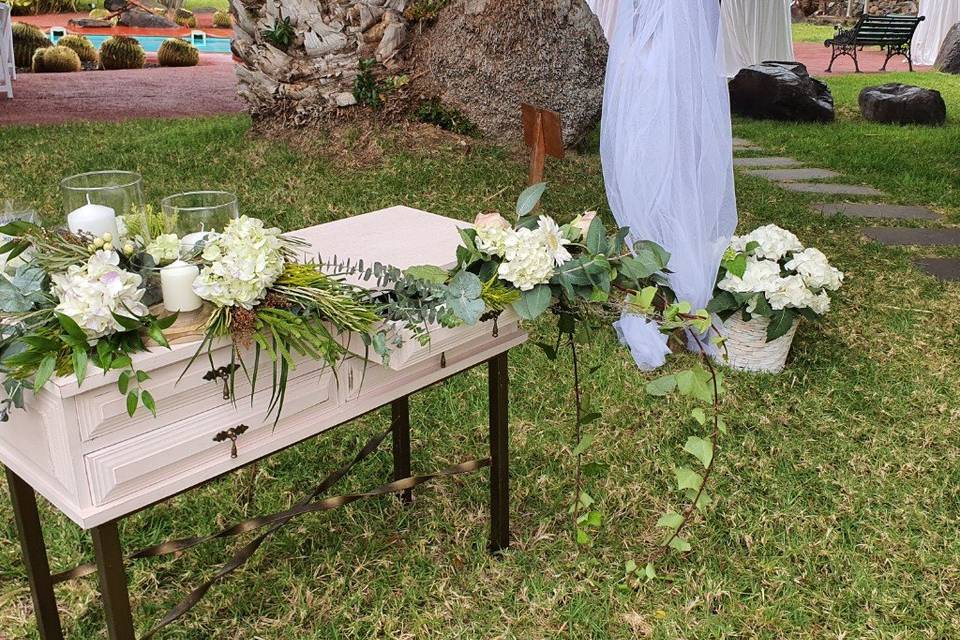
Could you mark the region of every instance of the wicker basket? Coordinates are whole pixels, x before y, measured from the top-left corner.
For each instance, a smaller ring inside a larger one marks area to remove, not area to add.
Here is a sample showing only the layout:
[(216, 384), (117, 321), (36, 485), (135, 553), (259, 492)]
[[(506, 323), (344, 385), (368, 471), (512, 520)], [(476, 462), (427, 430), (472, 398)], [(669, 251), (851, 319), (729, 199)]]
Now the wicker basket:
[(770, 373), (780, 373), (784, 368), (799, 321), (795, 321), (793, 325), (786, 334), (771, 342), (766, 342), (766, 333), (770, 319), (763, 317), (754, 317), (748, 322), (743, 321), (740, 313), (736, 313), (723, 324), (722, 332), (726, 339), (726, 354), (721, 350), (717, 360), (737, 370)]

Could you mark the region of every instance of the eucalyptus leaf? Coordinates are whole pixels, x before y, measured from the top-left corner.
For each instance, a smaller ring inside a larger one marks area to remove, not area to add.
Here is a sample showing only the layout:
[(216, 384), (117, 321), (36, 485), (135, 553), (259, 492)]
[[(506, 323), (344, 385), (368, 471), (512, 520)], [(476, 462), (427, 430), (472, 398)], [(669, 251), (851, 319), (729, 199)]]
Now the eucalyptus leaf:
[(516, 207), (516, 212), (519, 219), (529, 214), (535, 209), (543, 195), (547, 187), (547, 183), (541, 182), (529, 187), (522, 192), (518, 199)]
[(405, 276), (433, 284), (444, 284), (447, 280), (450, 274), (447, 270), (437, 266), (431, 265), (418, 265), (407, 268), (404, 272)]
[(522, 292), (520, 300), (514, 303), (512, 307), (523, 320), (532, 320), (537, 318), (549, 308), (552, 300), (552, 295), (550, 287), (546, 285), (538, 285), (531, 290)]
[(446, 302), (455, 315), (467, 325), (475, 325), (483, 314), (485, 310), (485, 304), (481, 298), (483, 285), (479, 278), (471, 272), (460, 271), (453, 278), (447, 288), (446, 295)]

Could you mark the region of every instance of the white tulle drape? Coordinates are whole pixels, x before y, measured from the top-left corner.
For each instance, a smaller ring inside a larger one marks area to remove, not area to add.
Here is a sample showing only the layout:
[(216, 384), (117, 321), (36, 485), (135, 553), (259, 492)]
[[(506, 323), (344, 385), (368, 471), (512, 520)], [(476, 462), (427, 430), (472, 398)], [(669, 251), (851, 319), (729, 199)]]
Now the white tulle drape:
[(609, 41), (616, 19), (618, 5), (620, 0), (587, 0), (588, 5), (595, 15), (596, 14), (603, 29), (604, 33)]
[(717, 50), (718, 65), (727, 77), (733, 77), (743, 68), (768, 60), (791, 61), (795, 59), (792, 39), (791, 0), (723, 0), (720, 21), (720, 40)]
[[(737, 218), (733, 177), (731, 124), (727, 83), (715, 64), (719, 11), (717, 0), (621, 0), (611, 37), (602, 120), (601, 153), (608, 200), (617, 222), (630, 227), (633, 240), (649, 239), (662, 245), (672, 254), (670, 282), (677, 295), (697, 308), (705, 306), (711, 297), (720, 260), (736, 226)], [(652, 323), (627, 315), (616, 327), (641, 368), (654, 368), (662, 364), (667, 353), (666, 340)]]
[(914, 64), (929, 65), (934, 64), (946, 35), (951, 28), (960, 21), (960, 0), (920, 0), (919, 15), (924, 16), (925, 20), (921, 22), (914, 36), (911, 52)]

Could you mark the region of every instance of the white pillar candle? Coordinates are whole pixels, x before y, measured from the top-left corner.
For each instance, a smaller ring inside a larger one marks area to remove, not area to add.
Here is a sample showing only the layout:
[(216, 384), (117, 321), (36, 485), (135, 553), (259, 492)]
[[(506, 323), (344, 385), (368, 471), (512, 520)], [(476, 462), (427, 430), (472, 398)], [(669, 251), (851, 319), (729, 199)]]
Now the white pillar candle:
[(178, 260), (160, 270), (161, 285), (164, 308), (170, 312), (186, 312), (198, 309), (202, 304), (202, 299), (193, 292), (193, 282), (199, 276), (199, 268), (183, 261)]
[(191, 233), (184, 236), (180, 239), (181, 246), (188, 250), (192, 249), (199, 242), (207, 240), (212, 234), (208, 232), (201, 231)]
[(115, 210), (110, 207), (88, 203), (68, 214), (68, 226), (71, 232), (75, 234), (86, 232), (98, 237), (108, 233), (112, 236), (112, 243), (116, 248), (119, 238)]

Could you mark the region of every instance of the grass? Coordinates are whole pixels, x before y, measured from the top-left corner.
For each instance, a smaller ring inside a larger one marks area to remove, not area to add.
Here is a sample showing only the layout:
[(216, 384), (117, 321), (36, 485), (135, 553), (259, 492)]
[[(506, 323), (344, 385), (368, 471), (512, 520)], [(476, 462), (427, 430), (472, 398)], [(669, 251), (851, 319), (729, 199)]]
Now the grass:
[[(687, 405), (650, 399), (642, 390), (650, 375), (638, 371), (609, 332), (596, 333), (582, 348), (589, 365), (601, 365), (587, 387), (604, 417), (588, 429), (597, 435), (589, 457), (610, 464), (609, 475), (589, 484), (607, 518), (593, 548), (576, 551), (565, 512), (571, 492), (572, 404), (569, 363), (551, 364), (532, 343), (511, 355), (513, 549), (498, 561), (485, 554), (485, 475), (438, 483), (418, 491), (416, 504), (406, 509), (389, 499), (359, 503), (333, 513), (305, 518), (273, 538), (254, 560), (160, 637), (165, 639), (518, 638), (948, 638), (960, 624), (960, 535), (956, 526), (960, 456), (960, 286), (935, 281), (911, 268), (911, 251), (878, 247), (862, 240), (854, 221), (821, 218), (810, 211), (811, 198), (783, 191), (758, 178), (737, 180), (743, 230), (776, 221), (825, 251), (848, 277), (824, 323), (801, 326), (787, 371), (777, 377), (731, 374), (725, 410), (730, 427), (718, 468), (717, 505), (693, 528), (694, 552), (661, 564), (658, 579), (636, 590), (620, 591), (625, 560), (643, 560), (656, 540), (652, 522), (667, 503), (676, 504), (665, 483), (689, 433)], [(244, 212), (292, 229), (399, 203), (466, 219), (483, 210), (509, 211), (527, 173), (523, 154), (477, 143), (468, 150), (452, 144), (411, 152), (381, 136), (382, 163), (352, 170), (319, 154), (300, 154), (279, 140), (248, 137), (245, 117), (5, 129), (0, 140), (0, 194), (36, 203), (50, 222), (61, 221), (56, 184), (66, 174), (110, 166), (141, 171), (150, 201), (187, 188), (225, 188), (238, 193)], [(944, 170), (956, 161), (957, 122), (938, 130), (869, 127), (852, 116), (855, 80), (831, 80), (842, 107), (840, 121), (829, 127), (737, 122), (737, 133), (797, 157), (834, 166), (890, 190), (898, 200), (942, 207), (955, 217), (957, 176)], [(227, 521), (288, 506), (387, 419), (376, 415), (273, 458), (258, 469), (254, 504), (237, 503), (250, 477), (237, 474), (124, 521), (121, 530), (127, 549), (216, 529)], [(429, 470), (485, 452), (485, 378), (475, 371), (413, 398), (415, 469)], [(211, 544), (181, 558), (137, 562), (129, 569), (138, 633), (142, 634), (239, 543)], [(8, 498), (0, 492), (0, 638), (36, 638)], [(545, 210), (563, 217), (605, 205), (599, 157), (589, 150), (550, 164)], [(95, 579), (57, 587), (68, 637), (103, 638)], [(43, 504), (53, 567), (62, 569), (92, 557), (90, 538)], [(342, 488), (371, 487), (389, 475), (390, 457), (381, 452)], [(533, 339), (549, 339), (551, 324), (532, 326)], [(951, 86), (947, 78), (917, 75), (910, 79)], [(947, 90), (951, 110), (960, 110), (960, 99)]]
[(803, 22), (794, 22), (792, 26), (793, 32), (793, 40), (796, 42), (807, 42), (822, 43), (834, 35), (834, 26), (819, 25)]

